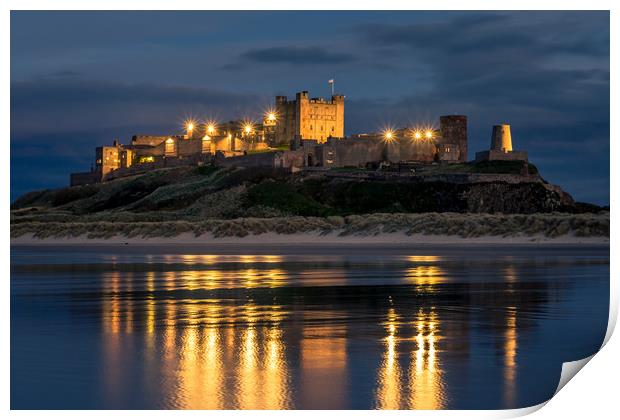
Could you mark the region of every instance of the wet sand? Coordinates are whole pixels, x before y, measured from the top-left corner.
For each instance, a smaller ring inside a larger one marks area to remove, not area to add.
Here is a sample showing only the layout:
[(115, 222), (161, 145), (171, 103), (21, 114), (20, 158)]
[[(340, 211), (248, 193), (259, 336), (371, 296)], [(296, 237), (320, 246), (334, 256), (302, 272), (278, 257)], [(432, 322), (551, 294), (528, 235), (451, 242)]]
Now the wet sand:
[(292, 247), (296, 249), (306, 249), (331, 247), (335, 248), (350, 247), (369, 247), (377, 250), (385, 247), (408, 248), (413, 246), (434, 247), (454, 246), (458, 247), (476, 245), (533, 247), (555, 245), (592, 246), (590, 245), (609, 247), (609, 237), (581, 237), (566, 235), (554, 238), (540, 236), (522, 236), (512, 237), (488, 236), (465, 238), (460, 236), (436, 235), (407, 235), (403, 233), (372, 235), (351, 235), (343, 236), (333, 233), (323, 235), (318, 233), (292, 234), (282, 234), (270, 233), (240, 237), (215, 237), (211, 234), (202, 235), (197, 237), (190, 233), (186, 233), (173, 237), (154, 237), (150, 238), (117, 236), (109, 238), (89, 238), (84, 236), (69, 238), (35, 238), (31, 234), (11, 239), (11, 246), (39, 246), (43, 245), (66, 246), (78, 246), (89, 245), (166, 247), (170, 246), (213, 247), (229, 248), (238, 246), (260, 249), (264, 247), (281, 247), (284, 252)]
[(436, 236), (415, 235), (409, 236), (397, 234), (370, 236), (349, 236), (297, 234), (291, 235), (266, 234), (235, 238), (215, 238), (205, 235), (197, 238), (192, 235), (182, 235), (172, 238), (116, 238), (104, 239), (72, 238), (54, 238), (40, 239), (23, 237), (11, 240), (11, 247), (15, 249), (30, 250), (58, 248), (64, 251), (89, 252), (121, 252), (125, 254), (167, 254), (172, 255), (195, 254), (242, 255), (375, 255), (375, 256), (416, 254), (421, 255), (449, 254), (454, 255), (531, 255), (540, 251), (547, 255), (609, 255), (609, 238), (581, 238), (571, 237), (549, 238), (507, 238), (497, 237), (463, 238), (455, 236)]

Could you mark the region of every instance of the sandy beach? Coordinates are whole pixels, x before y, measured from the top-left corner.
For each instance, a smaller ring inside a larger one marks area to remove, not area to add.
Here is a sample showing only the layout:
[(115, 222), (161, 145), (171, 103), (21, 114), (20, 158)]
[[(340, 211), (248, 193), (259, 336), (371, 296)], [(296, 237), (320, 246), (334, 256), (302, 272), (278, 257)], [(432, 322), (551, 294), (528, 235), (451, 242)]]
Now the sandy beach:
[(350, 235), (342, 236), (335, 233), (324, 234), (316, 233), (283, 234), (271, 233), (241, 237), (216, 237), (209, 233), (198, 236), (186, 232), (174, 237), (132, 237), (116, 236), (108, 238), (88, 238), (88, 236), (35, 238), (32, 234), (26, 234), (16, 238), (11, 238), (11, 246), (17, 246), (24, 245), (28, 246), (47, 245), (61, 246), (66, 245), (138, 245), (142, 246), (183, 245), (205, 245), (209, 246), (224, 245), (239, 245), (276, 246), (280, 245), (293, 246), (319, 246), (323, 245), (338, 246), (376, 246), (387, 245), (398, 246), (431, 245), (437, 246), (446, 245), (557, 245), (609, 245), (609, 237), (580, 237), (572, 235), (565, 235), (552, 238), (541, 235), (533, 236), (515, 236), (505, 237), (499, 236), (463, 237), (455, 235), (431, 235), (395, 233), (374, 235)]

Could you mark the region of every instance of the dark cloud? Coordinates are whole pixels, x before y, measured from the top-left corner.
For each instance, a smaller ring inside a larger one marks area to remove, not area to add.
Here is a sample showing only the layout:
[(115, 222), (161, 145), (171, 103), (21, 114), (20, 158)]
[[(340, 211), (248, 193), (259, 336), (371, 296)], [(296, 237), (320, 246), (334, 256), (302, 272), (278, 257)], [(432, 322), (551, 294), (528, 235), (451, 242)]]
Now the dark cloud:
[(53, 79), (21, 82), (13, 82), (11, 88), (11, 94), (12, 106), (14, 110), (20, 110), (22, 106), (30, 108), (34, 105), (47, 106), (52, 102), (57, 105), (62, 105), (92, 101), (100, 103), (125, 103), (132, 102), (143, 103), (147, 102), (162, 103), (173, 102), (175, 105), (179, 103), (202, 104), (220, 104), (225, 107), (239, 102), (241, 98), (248, 99), (248, 95), (244, 95), (207, 88), (159, 85), (151, 84), (136, 84), (112, 82), (97, 80)]
[(397, 59), (402, 63), (412, 61), (427, 68), (427, 73), (432, 75), (432, 93), (446, 101), (469, 100), (497, 105), (509, 105), (520, 104), (535, 107), (552, 107), (570, 100), (577, 101), (604, 98), (609, 85), (609, 27), (600, 25), (609, 14), (597, 12), (577, 13), (538, 13), (514, 12), (508, 15), (489, 13), (478, 15), (457, 15), (437, 21), (402, 25), (377, 24), (356, 26), (354, 30), (360, 39), (360, 46), (365, 46), (371, 54), (374, 48), (376, 56), (389, 61)]
[(601, 26), (602, 21), (610, 15), (606, 12), (576, 12), (572, 13), (544, 12), (531, 13), (525, 12), (513, 12), (509, 14), (488, 13), (474, 15), (446, 14), (451, 17), (435, 21), (413, 23), (409, 25), (373, 24), (356, 25), (354, 31), (362, 36), (366, 45), (385, 46), (402, 45), (417, 51), (447, 54), (474, 54), (475, 56), (498, 61), (518, 51), (525, 55), (513, 56), (511, 62), (527, 59), (532, 56), (566, 53), (581, 54), (589, 56), (607, 56), (609, 52), (609, 27)]
[(159, 125), (163, 123), (169, 130), (177, 130), (184, 116), (207, 117), (216, 117), (224, 119), (255, 114), (260, 105), (266, 103), (271, 99), (259, 95), (234, 93), (215, 89), (147, 84), (134, 84), (76, 79), (47, 79), (11, 83), (11, 131), (21, 137), (43, 133), (75, 132), (85, 130), (109, 129), (110, 136), (114, 136), (114, 129), (128, 125), (138, 126)]
[(350, 63), (356, 61), (356, 57), (350, 54), (339, 52), (335, 52), (322, 47), (316, 46), (301, 47), (297, 46), (284, 46), (280, 47), (273, 47), (250, 50), (243, 53), (240, 57), (241, 61), (246, 61), (258, 63), (276, 64), (305, 65), (329, 65), (345, 63)]
[(48, 73), (37, 76), (35, 79), (40, 79), (44, 80), (49, 79), (73, 79), (78, 78), (83, 75), (79, 72), (70, 70), (60, 70)]

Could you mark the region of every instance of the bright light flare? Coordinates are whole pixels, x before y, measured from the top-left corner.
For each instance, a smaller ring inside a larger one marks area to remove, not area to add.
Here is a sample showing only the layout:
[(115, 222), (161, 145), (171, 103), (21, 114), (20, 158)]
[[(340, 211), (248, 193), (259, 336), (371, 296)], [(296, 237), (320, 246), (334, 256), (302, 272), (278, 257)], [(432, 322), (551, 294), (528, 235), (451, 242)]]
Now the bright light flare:
[(413, 140), (417, 141), (426, 140), (430, 141), (436, 139), (436, 133), (434, 129), (430, 127), (416, 127), (410, 130), (410, 135)]
[(278, 118), (277, 111), (273, 108), (266, 108), (264, 112), (264, 122), (267, 123), (271, 124), (275, 124)]
[(210, 136), (211, 136), (215, 133), (217, 126), (217, 124), (213, 121), (207, 121), (205, 125), (206, 127), (206, 133)]
[(394, 140), (396, 136), (394, 131), (390, 129), (385, 129), (383, 132), (383, 137), (386, 142), (390, 142)]
[(438, 136), (437, 130), (430, 124), (420, 124), (410, 128), (409, 133), (410, 138), (415, 141), (423, 141), (421, 140), (431, 141), (435, 140)]
[(196, 126), (196, 121), (192, 119), (187, 119), (184, 123), (184, 125), (185, 129), (188, 134), (191, 134)]
[(243, 124), (242, 129), (244, 134), (246, 135), (250, 135), (254, 130), (254, 124), (250, 121), (244, 121)]

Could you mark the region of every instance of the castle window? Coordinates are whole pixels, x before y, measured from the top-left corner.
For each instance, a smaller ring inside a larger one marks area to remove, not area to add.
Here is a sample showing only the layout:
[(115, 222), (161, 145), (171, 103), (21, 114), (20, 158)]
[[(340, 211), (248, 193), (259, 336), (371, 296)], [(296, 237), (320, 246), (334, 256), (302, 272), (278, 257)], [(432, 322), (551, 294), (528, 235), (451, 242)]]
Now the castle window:
[(165, 148), (164, 152), (166, 156), (174, 156), (176, 153), (176, 149), (174, 140), (172, 138), (168, 138), (165, 142)]

